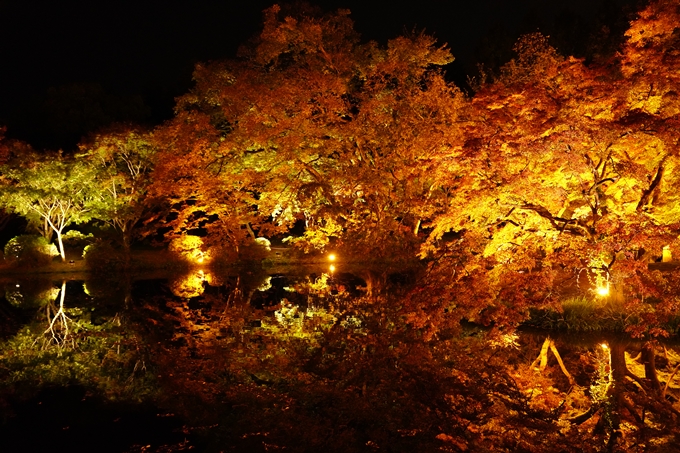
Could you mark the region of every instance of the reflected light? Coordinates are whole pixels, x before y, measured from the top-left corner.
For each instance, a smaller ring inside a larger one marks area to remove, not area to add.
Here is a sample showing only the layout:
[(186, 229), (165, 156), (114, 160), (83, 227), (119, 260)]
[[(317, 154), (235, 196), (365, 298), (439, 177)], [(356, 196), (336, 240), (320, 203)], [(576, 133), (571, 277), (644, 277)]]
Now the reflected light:
[(601, 345), (600, 343), (600, 347), (605, 350), (608, 350), (609, 348), (607, 344), (606, 343), (602, 343)]
[(334, 272), (336, 268), (335, 267), (332, 263), (329, 268), (330, 270), (330, 272)]
[(204, 282), (208, 282), (209, 278), (202, 270), (199, 270), (180, 277), (170, 283), (170, 290), (175, 296), (183, 298), (190, 298), (197, 297), (203, 294), (205, 289), (204, 286)]

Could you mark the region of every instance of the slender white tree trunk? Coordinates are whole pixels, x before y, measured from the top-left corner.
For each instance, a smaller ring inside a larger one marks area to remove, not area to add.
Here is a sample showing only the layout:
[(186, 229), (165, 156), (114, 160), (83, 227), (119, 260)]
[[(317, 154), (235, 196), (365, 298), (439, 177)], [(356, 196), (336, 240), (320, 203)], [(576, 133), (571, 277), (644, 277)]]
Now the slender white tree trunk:
[(64, 247), (62, 237), (62, 233), (61, 231), (57, 231), (57, 237), (60, 255), (63, 262), (67, 261), (66, 260)]

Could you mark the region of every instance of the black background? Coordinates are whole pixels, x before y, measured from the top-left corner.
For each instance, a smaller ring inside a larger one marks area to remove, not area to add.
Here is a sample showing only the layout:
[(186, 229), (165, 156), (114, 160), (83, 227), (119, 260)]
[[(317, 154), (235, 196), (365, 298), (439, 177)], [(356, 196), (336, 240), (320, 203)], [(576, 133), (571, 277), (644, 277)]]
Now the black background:
[[(9, 126), (8, 136), (27, 140), (36, 147), (72, 149), (84, 134), (113, 122), (127, 121), (154, 126), (171, 117), (174, 100), (191, 86), (191, 71), (196, 62), (235, 57), (237, 47), (259, 31), (262, 10), (272, 5), (272, 0), (229, 1), (127, 0), (116, 1), (96, 0), (0, 0), (0, 123)], [(343, 7), (351, 10), (356, 29), (364, 40), (376, 40), (382, 43), (406, 31), (426, 31), (449, 45), (456, 59), (447, 69), (447, 76), (464, 89), (467, 77), (475, 74), (477, 62), (494, 69), (512, 57), (511, 46), (520, 34), (539, 30), (549, 35), (562, 54), (589, 57), (601, 50), (603, 41), (617, 43), (640, 2), (633, 0), (479, 0), (470, 2), (426, 0), (414, 2), (335, 0), (313, 2), (329, 12)]]

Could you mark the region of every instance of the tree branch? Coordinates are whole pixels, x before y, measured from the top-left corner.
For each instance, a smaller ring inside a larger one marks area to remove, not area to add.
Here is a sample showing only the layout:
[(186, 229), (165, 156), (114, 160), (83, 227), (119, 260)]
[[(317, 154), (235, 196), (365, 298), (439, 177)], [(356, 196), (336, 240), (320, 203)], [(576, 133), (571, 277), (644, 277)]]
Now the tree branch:
[(644, 191), (636, 208), (636, 211), (641, 211), (644, 206), (648, 203), (650, 197), (653, 192), (659, 185), (662, 179), (664, 171), (664, 163), (666, 158), (664, 158), (658, 168), (657, 172), (648, 189)]
[[(568, 219), (552, 215), (547, 209), (541, 206), (527, 203), (520, 207), (523, 209), (533, 211), (550, 222), (553, 228), (562, 231), (566, 231), (579, 236), (590, 236), (591, 234), (590, 229), (586, 226), (581, 223), (583, 222), (573, 219)], [(562, 222), (565, 224), (560, 227), (557, 222)], [(570, 223), (574, 225), (573, 227), (569, 227)]]

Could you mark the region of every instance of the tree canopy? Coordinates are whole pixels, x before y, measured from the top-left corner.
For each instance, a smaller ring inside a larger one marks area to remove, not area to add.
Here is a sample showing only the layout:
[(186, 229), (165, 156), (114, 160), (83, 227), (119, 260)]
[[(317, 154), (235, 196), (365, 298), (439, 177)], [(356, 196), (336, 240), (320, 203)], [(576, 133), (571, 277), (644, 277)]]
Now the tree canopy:
[[(677, 388), (671, 388), (680, 358), (664, 349), (663, 377), (656, 368), (658, 338), (679, 333), (680, 267), (671, 257), (680, 255), (680, 96), (680, 11), (675, 0), (654, 0), (631, 23), (618, 54), (591, 62), (560, 54), (540, 32), (523, 36), (514, 47), (515, 57), (468, 94), (447, 81), (445, 68), (454, 59), (447, 48), (425, 33), (408, 33), (382, 45), (361, 41), (346, 10), (328, 13), (306, 8), (267, 8), (261, 32), (241, 48), (238, 58), (196, 65), (193, 90), (178, 98), (174, 118), (150, 131), (124, 124), (84, 138), (76, 152), (39, 153), (22, 143), (5, 141), (0, 128), (0, 209), (23, 216), (50, 241), (54, 234), (64, 261), (64, 231), (85, 224), (101, 236), (114, 229), (127, 254), (131, 243), (143, 236), (164, 242), (169, 251), (194, 263), (155, 295), (135, 294), (131, 272), (114, 285), (104, 278), (85, 289), (88, 302), (116, 298), (109, 306), (126, 313), (99, 328), (90, 311), (68, 309), (65, 283), (33, 298), (45, 306), (47, 326), (35, 324), (1, 349), (27, 383), (42, 378), (13, 356), (15, 347), (27, 348), (26, 360), (49, 361), (66, 349), (97, 389), (94, 358), (112, 356), (113, 375), (148, 376), (165, 391), (164, 407), (197, 417), (190, 422), (206, 432), (223, 425), (230, 446), (263, 440), (259, 446), (317, 451), (340, 439), (329, 451), (365, 451), (367, 446), (409, 451), (420, 448), (448, 451), (613, 451), (649, 446), (649, 451), (663, 451), (677, 440)], [(364, 267), (357, 278), (330, 273), (288, 280), (275, 289), (265, 269), (273, 260), (227, 275), (219, 264), (272, 257), (268, 238), (302, 253), (333, 252)], [(515, 333), (519, 326), (561, 327), (568, 313), (578, 309), (588, 328), (629, 334), (584, 350), (573, 345), (570, 366), (581, 370), (570, 375), (552, 337), (542, 336), (539, 357), (530, 365), (522, 363)], [(77, 352), (77, 342), (111, 328), (113, 335)], [(31, 295), (10, 284), (5, 298), (17, 307)], [(558, 361), (562, 375), (544, 376), (549, 353)], [(115, 247), (100, 247), (99, 258), (105, 270), (116, 267), (106, 255)], [(35, 332), (43, 339), (43, 352), (36, 350)], [(58, 380), (72, 371), (64, 365)]]
[(25, 155), (20, 157), (18, 162), (3, 167), (3, 184), (0, 202), (8, 209), (24, 216), (40, 230), (43, 236), (49, 240), (55, 233), (62, 261), (66, 260), (62, 236), (66, 227), (74, 223), (81, 223), (90, 221), (92, 208), (96, 200), (92, 185), (93, 174), (83, 163), (66, 161), (58, 155), (37, 156)]
[(536, 33), (524, 36), (515, 45), (516, 56), (470, 97), (446, 80), (444, 69), (454, 56), (431, 36), (415, 32), (390, 40), (386, 46), (361, 41), (346, 9), (331, 13), (274, 6), (264, 11), (263, 30), (242, 48), (237, 59), (196, 65), (193, 90), (178, 99), (175, 118), (147, 133), (128, 127), (103, 132), (81, 144), (81, 155), (39, 158), (3, 144), (5, 209), (44, 223), (45, 235), (60, 233), (71, 223), (96, 219), (115, 226), (129, 245), (133, 228), (143, 222), (170, 241), (189, 235), (201, 236), (202, 247), (218, 246), (236, 249), (258, 237), (279, 237), (306, 252), (340, 248), (346, 256), (391, 261), (419, 259), (431, 269), (429, 284), (443, 305), (454, 300), (461, 318), (510, 327), (528, 316), (530, 309), (557, 308), (566, 297), (583, 297), (617, 304), (636, 317), (635, 334), (665, 334), (659, 328), (678, 308), (673, 273), (660, 273), (651, 263), (663, 250), (678, 251), (678, 133), (679, 129), (677, 11), (672, 1), (653, 1), (631, 24), (619, 54), (590, 62), (560, 55), (545, 36)]

